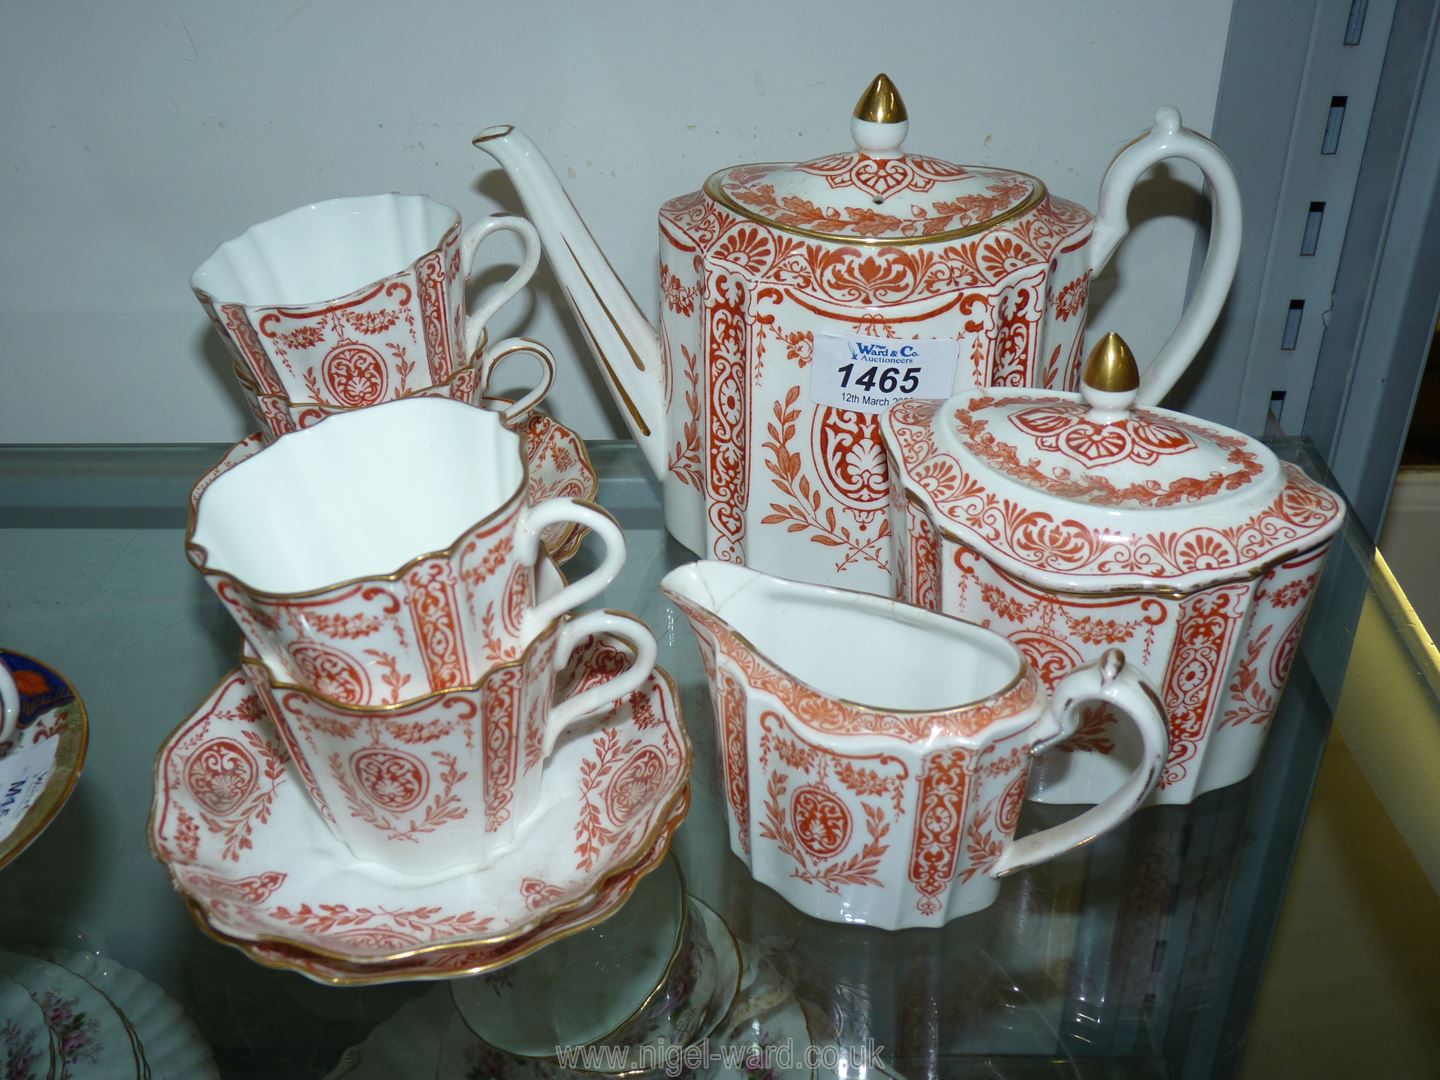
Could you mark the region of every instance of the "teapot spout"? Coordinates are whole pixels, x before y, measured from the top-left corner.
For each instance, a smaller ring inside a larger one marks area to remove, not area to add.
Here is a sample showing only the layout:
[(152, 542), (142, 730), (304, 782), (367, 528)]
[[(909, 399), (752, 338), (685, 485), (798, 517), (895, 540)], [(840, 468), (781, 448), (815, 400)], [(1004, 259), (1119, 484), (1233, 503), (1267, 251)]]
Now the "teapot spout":
[(474, 145), (492, 156), (504, 169), (519, 194), (573, 312), (581, 326), (603, 376), (635, 440), (655, 475), (663, 478), (666, 466), (666, 439), (664, 431), (664, 387), (658, 336), (602, 253), (546, 159), (530, 138), (510, 124), (483, 129), (473, 140)]

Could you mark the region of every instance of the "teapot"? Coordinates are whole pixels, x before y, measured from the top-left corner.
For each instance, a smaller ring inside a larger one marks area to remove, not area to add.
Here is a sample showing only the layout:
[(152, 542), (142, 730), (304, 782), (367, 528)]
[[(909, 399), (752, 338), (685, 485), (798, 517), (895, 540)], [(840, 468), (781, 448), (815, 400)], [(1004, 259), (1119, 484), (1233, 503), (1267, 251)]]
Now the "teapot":
[(1234, 276), (1241, 238), (1238, 186), (1223, 152), (1183, 125), (1176, 109), (1160, 108), (1153, 127), (1119, 152), (1101, 183), (1098, 215), (1049, 193), (1039, 178), (1010, 170), (956, 164), (903, 151), (908, 111), (892, 82), (881, 73), (863, 94), (850, 121), (854, 149), (801, 163), (737, 165), (712, 174), (699, 191), (672, 199), (659, 209), (661, 324), (653, 328), (608, 263), (544, 156), (527, 136), (511, 125), (486, 128), (473, 142), (498, 161), (514, 184), (628, 427), (664, 489), (666, 527), (681, 544), (704, 557), (742, 564), (787, 577), (888, 595), (893, 564), (887, 507), (890, 481), (879, 421), (886, 407), (909, 398), (942, 399), (976, 384), (1077, 389), (1089, 283), (1127, 232), (1126, 203), (1139, 176), (1163, 158), (1184, 158), (1201, 167), (1216, 204), (1204, 269), (1175, 331), (1145, 373), (1138, 400), (1155, 403), (1171, 388), (1212, 328)]

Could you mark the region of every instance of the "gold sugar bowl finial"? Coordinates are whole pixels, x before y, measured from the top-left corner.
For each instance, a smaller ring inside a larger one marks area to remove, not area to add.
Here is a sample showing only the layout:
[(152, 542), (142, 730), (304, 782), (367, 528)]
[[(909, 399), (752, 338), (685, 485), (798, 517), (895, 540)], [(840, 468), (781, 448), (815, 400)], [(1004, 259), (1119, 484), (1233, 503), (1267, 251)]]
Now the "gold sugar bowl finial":
[(908, 113), (899, 92), (886, 74), (880, 73), (870, 84), (857, 103), (851, 118), (851, 134), (860, 153), (883, 158), (899, 156), (899, 152), (908, 131)]
[(908, 121), (908, 115), (905, 105), (897, 89), (886, 73), (879, 73), (858, 100), (852, 115), (856, 119), (871, 123), (893, 124)]
[(1105, 413), (1128, 412), (1134, 402), (1140, 383), (1140, 371), (1134, 354), (1122, 337), (1113, 331), (1104, 335), (1090, 351), (1083, 369), (1081, 390), (1083, 398), (1091, 408)]

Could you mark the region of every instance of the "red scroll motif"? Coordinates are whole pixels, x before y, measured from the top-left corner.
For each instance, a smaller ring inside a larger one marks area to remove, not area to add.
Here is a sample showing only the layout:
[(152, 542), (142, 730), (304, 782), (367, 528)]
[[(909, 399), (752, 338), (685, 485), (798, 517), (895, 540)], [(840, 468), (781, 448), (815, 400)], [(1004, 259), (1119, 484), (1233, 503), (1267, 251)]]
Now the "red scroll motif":
[(321, 695), (346, 704), (362, 704), (368, 700), (371, 692), (369, 679), (364, 669), (343, 652), (312, 641), (301, 641), (289, 645), (289, 653), (306, 686)]
[(742, 849), (748, 854), (750, 849), (750, 814), (748, 788), (748, 759), (745, 690), (740, 682), (723, 669), (717, 669), (716, 675), (719, 691), (719, 706), (717, 713), (721, 728), (721, 743), (724, 765), (726, 794), (737, 828)]
[(849, 842), (853, 826), (850, 814), (843, 801), (823, 787), (809, 784), (798, 788), (793, 792), (790, 803), (791, 818), (796, 839), (816, 861), (829, 859), (843, 851)]
[(618, 825), (626, 824), (639, 808), (645, 807), (666, 781), (668, 766), (662, 754), (653, 745), (641, 748), (616, 774), (605, 794), (606, 807), (613, 821)]
[(1019, 775), (1015, 777), (1002, 795), (995, 823), (1007, 839), (1013, 836), (1018, 825), (1029, 775), (1029, 769), (1022, 769)]
[(321, 374), (326, 388), (336, 403), (346, 407), (363, 407), (373, 405), (385, 400), (388, 387), (388, 370), (385, 360), (373, 347), (358, 341), (344, 339), (328, 351), (321, 363)]
[(1040, 449), (1058, 452), (1084, 465), (1101, 466), (1122, 462), (1133, 462), (1144, 465), (1154, 464), (1162, 455), (1182, 454), (1197, 447), (1188, 434), (1172, 426), (1153, 423), (1145, 412), (1126, 419), (1099, 424), (1088, 417), (1088, 406), (1080, 404), (1052, 404), (1027, 409), (1012, 415), (1009, 420), (1016, 428), (1032, 436)]
[(885, 507), (889, 492), (888, 473), (879, 416), (831, 407), (818, 407), (814, 416), (812, 430), (814, 459), (820, 476), (830, 494), (845, 507), (861, 511), (873, 511)]
[[(499, 667), (491, 673), (485, 684), (482, 731), (484, 749), (485, 829), (494, 832), (511, 818), (510, 806), (519, 769), (519, 742), (516, 727), (520, 709), (525, 672), (520, 666)], [(543, 737), (543, 729), (537, 733)]]
[(1236, 633), (1244, 621), (1251, 588), (1247, 585), (1230, 585), (1193, 595), (1184, 601), (1177, 623), (1176, 641), (1165, 677), (1163, 694), (1170, 723), (1171, 749), (1160, 787), (1178, 784), (1188, 774), (1186, 763), (1195, 757), (1217, 705), (1217, 698), (1224, 688), (1222, 673), (1230, 658)]
[(229, 331), (228, 335), (241, 352), (251, 373), (259, 383), (262, 391), (267, 394), (284, 394), (284, 388), (278, 380), (265, 351), (254, 328), (250, 323), (244, 306), (235, 304), (220, 305), (220, 326)]
[(922, 897), (916, 904), (923, 914), (933, 914), (940, 909), (939, 895), (945, 891), (958, 868), (968, 782), (964, 767), (969, 751), (959, 748), (926, 756), (926, 768), (921, 778), (909, 877)]
[(458, 615), (459, 609), (453, 573), (447, 563), (435, 561), (420, 565), (407, 576), (406, 602), (411, 612), (425, 656), (425, 661), (433, 689), (446, 689), (462, 685), (466, 682), (466, 665), (461, 650), (461, 634)]
[(967, 171), (937, 160), (911, 155), (882, 159), (845, 153), (801, 165), (796, 168), (824, 177), (832, 190), (854, 189), (877, 204), (891, 195), (910, 194), (912, 198), (888, 206), (870, 205), (843, 207), (822, 206), (798, 195), (778, 193), (774, 184), (759, 182), (773, 167), (733, 168), (720, 183), (726, 195), (778, 226), (838, 237), (874, 238), (934, 236), (990, 221), (1015, 209), (1035, 194), (1035, 183), (1013, 175), (1000, 174), (980, 192), (961, 194), (952, 199), (917, 200), (912, 197), (932, 190), (936, 180), (953, 180), (967, 175)]
[(252, 754), (235, 740), (223, 737), (211, 740), (198, 748), (186, 764), (186, 786), (198, 803), (213, 814), (224, 816), (235, 810), (254, 792), (258, 782), (259, 768)]
[[(448, 309), (444, 263), (444, 248), (427, 254), (416, 266), (418, 292), (428, 365), (433, 382), (438, 383), (448, 380), (452, 373), (454, 364), (464, 364), (469, 358), (452, 358), (452, 331)], [(458, 249), (454, 254), (458, 260)], [(458, 277), (458, 264), (455, 268)]]
[(1010, 632), (1007, 636), (1022, 652), (1031, 666), (1043, 681), (1047, 689), (1052, 692), (1059, 680), (1082, 664), (1084, 660), (1079, 653), (1066, 639), (1038, 630), (1027, 629)]
[(722, 272), (714, 274), (710, 283), (707, 332), (708, 382), (708, 468), (706, 476), (709, 521), (715, 534), (712, 544), (712, 554), (721, 561), (744, 562), (745, 513), (748, 503), (748, 436), (749, 414), (747, 306), (748, 284), (740, 275)]
[(378, 806), (393, 813), (405, 812), (416, 806), (423, 800), (428, 789), (428, 770), (418, 759), (402, 751), (379, 747), (371, 747), (355, 752), (351, 758), (351, 768), (361, 789), (368, 798)]
[(846, 152), (795, 165), (796, 170), (824, 177), (832, 189), (857, 188), (874, 198), (884, 198), (899, 192), (926, 192), (932, 189), (937, 180), (958, 180), (972, 175), (962, 167), (924, 156), (902, 154), (886, 158)]

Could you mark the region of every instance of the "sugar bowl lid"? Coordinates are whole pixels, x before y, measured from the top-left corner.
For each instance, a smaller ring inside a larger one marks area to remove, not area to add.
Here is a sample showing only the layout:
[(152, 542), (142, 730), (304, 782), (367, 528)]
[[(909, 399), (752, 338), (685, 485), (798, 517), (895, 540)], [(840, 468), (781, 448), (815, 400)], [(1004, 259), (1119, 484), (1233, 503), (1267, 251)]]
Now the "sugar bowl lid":
[(1326, 540), (1343, 520), (1343, 502), (1250, 436), (1164, 409), (1135, 407), (1140, 374), (1133, 353), (1113, 332), (1096, 344), (1087, 362), (1079, 395), (1017, 388), (977, 388), (944, 401), (905, 401), (886, 415), (886, 436), (907, 492), (933, 510), (943, 529), (1009, 572), (1051, 588), (1102, 591), (1154, 588), (1184, 590), (1245, 576)]
[(713, 174), (704, 187), (709, 196), (735, 213), (783, 231), (814, 238), (843, 240), (848, 243), (895, 244), (942, 242), (988, 230), (1035, 207), (1047, 196), (1044, 184), (1032, 175), (1001, 169), (960, 165), (901, 151), (908, 129), (908, 113), (897, 89), (883, 72), (874, 79), (854, 109), (851, 130), (856, 149), (798, 163), (736, 165)]

